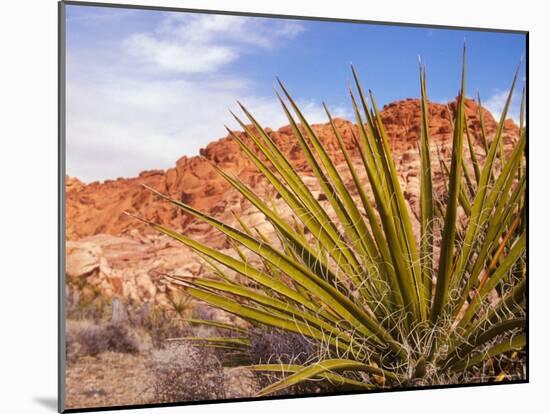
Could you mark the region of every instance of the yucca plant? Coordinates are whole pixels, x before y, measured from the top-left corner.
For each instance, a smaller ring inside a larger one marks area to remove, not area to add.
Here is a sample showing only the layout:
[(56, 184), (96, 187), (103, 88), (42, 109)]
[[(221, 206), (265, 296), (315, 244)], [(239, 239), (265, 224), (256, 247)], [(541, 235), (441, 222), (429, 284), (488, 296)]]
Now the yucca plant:
[[(284, 364), (251, 365), (251, 370), (280, 373), (279, 379), (258, 393), (266, 395), (307, 380), (323, 380), (364, 389), (501, 380), (522, 377), (522, 354), (526, 343), (525, 322), (526, 280), (525, 133), (522, 102), (520, 134), (513, 150), (506, 155), (502, 149), (504, 124), (518, 75), (516, 71), (494, 138), (486, 135), (480, 101), (481, 136), (472, 138), (465, 112), (465, 49), (461, 84), (453, 119), (452, 155), (449, 167), (444, 159), (439, 158), (448, 191), (438, 196), (434, 188), (429, 130), (429, 115), (425, 69), (420, 66), (421, 124), (419, 147), (421, 161), (420, 216), (420, 236), (414, 236), (411, 213), (403, 193), (382, 119), (372, 93), (365, 94), (353, 66), (352, 72), (357, 92), (349, 90), (359, 133), (353, 138), (361, 160), (353, 160), (326, 106), (325, 110), (345, 162), (338, 167), (283, 84), (279, 81), (282, 96), (276, 93), (299, 145), (330, 207), (324, 207), (272, 139), (245, 107), (239, 104), (251, 126), (234, 116), (248, 138), (248, 143), (228, 129), (244, 153), (261, 172), (285, 207), (287, 214), (232, 174), (219, 170), (221, 176), (267, 218), (275, 233), (271, 239), (237, 218), (235, 226), (223, 222), (188, 205), (151, 190), (185, 212), (226, 234), (237, 254), (229, 254), (216, 250), (172, 229), (150, 222), (145, 223), (196, 251), (213, 271), (209, 279), (171, 275), (169, 280), (181, 286), (189, 295), (256, 325), (265, 325), (308, 337), (323, 351), (308, 365)], [(184, 339), (227, 350), (238, 357), (249, 344), (240, 327), (227, 337)], [(475, 154), (474, 138), (483, 144), (485, 155)], [(236, 282), (233, 274), (241, 274), (247, 282)], [(347, 184), (344, 177), (351, 177), (354, 188)], [(362, 181), (360, 168), (369, 179)], [(232, 331), (231, 325), (218, 326)]]

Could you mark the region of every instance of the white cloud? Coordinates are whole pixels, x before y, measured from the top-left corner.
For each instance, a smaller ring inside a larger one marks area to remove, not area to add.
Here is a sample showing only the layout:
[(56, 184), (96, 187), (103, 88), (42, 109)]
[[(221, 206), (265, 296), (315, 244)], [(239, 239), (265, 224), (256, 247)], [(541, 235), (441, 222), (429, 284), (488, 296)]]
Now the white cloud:
[[(153, 82), (130, 80), (90, 85), (70, 81), (67, 86), (67, 171), (69, 175), (76, 176), (85, 181), (101, 180), (109, 178), (136, 176), (140, 171), (148, 169), (164, 169), (174, 166), (177, 159), (184, 155), (195, 155), (210, 142), (227, 135), (224, 125), (237, 129), (237, 125), (227, 110), (240, 114), (235, 99), (242, 102), (265, 127), (277, 128), (288, 123), (275, 96), (269, 97), (255, 95), (247, 83), (230, 79), (226, 81), (220, 80), (216, 83), (205, 81), (168, 80)], [(310, 123), (326, 122), (326, 116), (319, 102), (297, 99)], [(335, 107), (330, 109), (334, 116), (348, 116), (343, 108)]]
[(173, 14), (163, 20), (157, 31), (146, 33), (136, 33), (127, 38), (124, 43), (125, 52), (143, 63), (152, 64), (160, 69), (184, 73), (196, 73), (213, 72), (225, 65), (234, 61), (244, 54), (251, 52), (250, 48), (261, 48), (268, 49), (274, 47), (279, 42), (286, 39), (291, 39), (303, 31), (303, 27), (296, 22), (278, 21), (267, 26), (261, 19), (234, 16)]
[(265, 48), (270, 48), (276, 45), (278, 41), (293, 38), (304, 31), (303, 27), (298, 21), (271, 20), (269, 24), (262, 18), (223, 15), (172, 14), (163, 21), (157, 32), (157, 36), (164, 36), (173, 37), (186, 42), (201, 43), (205, 44), (222, 42), (235, 46), (245, 44)]
[[(241, 74), (220, 70), (226, 65), (246, 55), (272, 49), (299, 34), (304, 29), (296, 22), (274, 21), (233, 16), (191, 15), (169, 13), (154, 30), (131, 33), (119, 43), (91, 50), (76, 50), (68, 56), (67, 107), (67, 173), (88, 182), (98, 180), (135, 176), (141, 171), (149, 169), (164, 169), (174, 166), (177, 159), (184, 155), (195, 155), (210, 142), (227, 135), (223, 124), (238, 128), (228, 110), (239, 112), (235, 101), (239, 100), (267, 127), (277, 128), (287, 123), (284, 113), (274, 95), (264, 96), (255, 92), (253, 83)], [(325, 122), (324, 112), (319, 102), (298, 99), (311, 123)], [(332, 108), (335, 116), (342, 116), (345, 112), (340, 108)]]
[(234, 61), (238, 56), (236, 52), (229, 47), (217, 46), (211, 45), (207, 47), (202, 45), (190, 44), (179, 44), (173, 41), (163, 41), (145, 34), (137, 34), (126, 40), (126, 49), (129, 54), (148, 63), (152, 63), (164, 69), (180, 72), (189, 73), (202, 73), (216, 70), (221, 66)]
[[(495, 93), (485, 100), (482, 99), (482, 106), (489, 110), (497, 122), (499, 121), (507, 99), (509, 91), (503, 90), (496, 90)], [(510, 118), (517, 124), (519, 124), (520, 108), (520, 102), (521, 98), (520, 94), (516, 90), (512, 96), (512, 99), (507, 114), (506, 118)]]

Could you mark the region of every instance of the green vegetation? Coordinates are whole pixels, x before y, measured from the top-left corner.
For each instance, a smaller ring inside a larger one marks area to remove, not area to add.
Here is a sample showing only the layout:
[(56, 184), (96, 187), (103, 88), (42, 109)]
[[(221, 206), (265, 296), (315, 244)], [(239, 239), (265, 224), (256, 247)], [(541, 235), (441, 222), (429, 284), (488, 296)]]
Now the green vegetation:
[[(281, 81), (279, 100), (320, 188), (331, 206), (327, 212), (267, 133), (245, 107), (241, 107), (252, 128), (235, 116), (252, 144), (247, 144), (233, 133), (235, 141), (265, 177), (291, 214), (291, 219), (233, 175), (219, 171), (231, 186), (263, 213), (275, 231), (277, 240), (267, 240), (265, 235), (240, 223), (238, 228), (222, 222), (186, 204), (160, 195), (188, 214), (210, 224), (229, 238), (238, 254), (232, 256), (209, 247), (171, 229), (149, 222), (154, 228), (196, 251), (212, 269), (212, 278), (172, 277), (189, 295), (259, 326), (264, 325), (305, 336), (322, 350), (316, 361), (306, 364), (267, 364), (250, 366), (254, 371), (279, 372), (279, 380), (264, 388), (258, 395), (266, 395), (307, 380), (323, 380), (365, 389), (466, 382), (495, 381), (522, 375), (521, 360), (525, 346), (526, 234), (526, 181), (524, 153), (526, 140), (522, 119), (518, 143), (506, 157), (501, 147), (504, 123), (516, 82), (516, 73), (494, 138), (486, 136), (480, 108), (481, 136), (473, 137), (467, 129), (464, 102), (465, 81), (465, 56), (461, 86), (453, 122), (452, 158), (449, 167), (440, 158), (449, 191), (442, 197), (435, 197), (430, 149), (429, 118), (425, 68), (420, 69), (422, 121), (419, 148), (421, 156), (420, 239), (414, 238), (411, 214), (400, 184), (382, 119), (371, 92), (365, 93), (353, 68), (356, 92), (349, 90), (360, 135), (354, 138), (370, 185), (365, 186), (330, 114), (325, 108), (345, 161), (346, 173), (337, 167)], [(244, 334), (223, 338), (188, 338), (233, 351), (237, 356), (250, 343)], [(486, 152), (482, 158), (474, 152), (473, 140), (483, 143)], [(235, 283), (234, 272), (244, 276), (249, 282)], [(344, 176), (352, 177), (355, 189), (345, 185)], [(261, 266), (251, 264), (251, 256), (261, 259)], [(471, 157), (462, 157), (467, 149)]]

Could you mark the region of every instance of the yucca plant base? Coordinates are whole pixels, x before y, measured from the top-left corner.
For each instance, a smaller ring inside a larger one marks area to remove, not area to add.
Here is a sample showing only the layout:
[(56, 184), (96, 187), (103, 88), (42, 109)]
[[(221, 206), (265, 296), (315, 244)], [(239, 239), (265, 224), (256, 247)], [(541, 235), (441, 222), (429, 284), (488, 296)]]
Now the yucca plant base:
[[(324, 205), (248, 110), (241, 106), (249, 124), (235, 116), (247, 137), (246, 143), (235, 134), (231, 135), (270, 185), (280, 205), (257, 195), (253, 189), (231, 174), (218, 171), (230, 185), (263, 214), (273, 228), (274, 241), (237, 218), (237, 225), (226, 224), (188, 205), (151, 190), (188, 214), (205, 222), (225, 234), (237, 254), (225, 254), (169, 228), (147, 221), (151, 226), (197, 252), (211, 271), (211, 276), (202, 279), (170, 274), (168, 280), (196, 299), (246, 320), (253, 326), (264, 326), (303, 336), (317, 349), (305, 365), (277, 362), (247, 366), (251, 370), (273, 375), (278, 379), (259, 392), (259, 396), (270, 395), (306, 381), (324, 381), (339, 387), (364, 390), (410, 386), (491, 382), (525, 379), (526, 311), (526, 188), (525, 133), (522, 103), (519, 140), (511, 152), (502, 151), (503, 126), (517, 79), (516, 73), (494, 137), (486, 137), (480, 108), (481, 136), (470, 136), (465, 117), (465, 58), (454, 120), (451, 163), (439, 159), (447, 186), (443, 197), (438, 197), (434, 188), (425, 69), (420, 70), (422, 120), (418, 145), (420, 153), (420, 234), (414, 234), (411, 214), (399, 180), (385, 129), (372, 93), (365, 94), (354, 69), (355, 92), (349, 90), (359, 134), (354, 138), (360, 162), (350, 156), (327, 108), (325, 108), (346, 164), (337, 166), (282, 83), (278, 97), (316, 181), (316, 188), (326, 196)], [(218, 322), (196, 320), (192, 323), (214, 324), (231, 335), (213, 338), (174, 338), (226, 350), (240, 364), (251, 342), (245, 330)], [(477, 156), (472, 146), (472, 142), (485, 142), (485, 156)]]

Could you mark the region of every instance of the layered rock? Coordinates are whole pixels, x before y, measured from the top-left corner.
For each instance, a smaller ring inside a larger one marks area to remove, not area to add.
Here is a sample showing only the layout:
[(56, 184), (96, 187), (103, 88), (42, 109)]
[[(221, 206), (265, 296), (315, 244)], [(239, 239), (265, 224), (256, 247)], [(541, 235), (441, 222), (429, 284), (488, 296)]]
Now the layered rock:
[[(148, 301), (167, 306), (173, 301), (171, 287), (166, 282), (162, 274), (171, 273), (200, 276), (203, 270), (197, 257), (188, 249), (161, 236), (142, 223), (127, 216), (124, 212), (135, 213), (151, 221), (171, 227), (212, 246), (229, 252), (227, 240), (209, 226), (190, 217), (142, 187), (146, 185), (214, 216), (225, 222), (234, 223), (236, 215), (250, 225), (272, 235), (272, 229), (261, 214), (232, 189), (216, 170), (218, 168), (235, 175), (252, 187), (257, 194), (267, 198), (275, 195), (274, 191), (241, 150), (234, 139), (229, 136), (211, 143), (200, 151), (200, 156), (179, 158), (174, 167), (167, 170), (144, 171), (138, 177), (85, 184), (75, 178), (67, 178), (66, 186), (67, 234), (67, 273), (71, 281), (85, 280), (101, 294), (107, 296), (119, 296), (138, 301)], [(413, 216), (418, 216), (419, 205), (420, 165), (418, 146), (420, 131), (420, 104), (418, 100), (408, 99), (386, 105), (381, 112), (400, 179)], [(447, 160), (451, 157), (452, 133), (451, 121), (456, 107), (454, 102), (447, 105), (431, 103), (429, 108), (432, 160), (436, 191), (444, 194), (444, 182), (437, 153)], [(330, 209), (320, 190), (290, 126), (286, 126), (275, 131), (267, 129), (268, 134), (300, 173), (315, 195)], [(490, 142), (494, 135), (497, 125), (491, 114), (471, 100), (466, 100), (467, 121), (478, 159), (484, 159), (485, 152), (480, 132), (480, 112)], [(355, 163), (361, 179), (369, 192), (366, 175), (362, 168), (354, 137), (359, 137), (358, 126), (341, 118), (334, 120)], [(343, 158), (330, 124), (319, 124), (312, 127), (337, 165), (342, 166)], [(516, 141), (519, 133), (516, 124), (507, 120), (504, 129), (505, 150), (509, 151)], [(282, 201), (274, 196), (274, 201), (284, 214), (288, 214)], [(344, 174), (351, 190), (355, 193), (350, 177)], [(247, 143), (249, 139), (241, 132), (236, 132)], [(418, 234), (418, 222), (413, 219), (413, 226)], [(470, 159), (465, 143), (465, 159)]]

